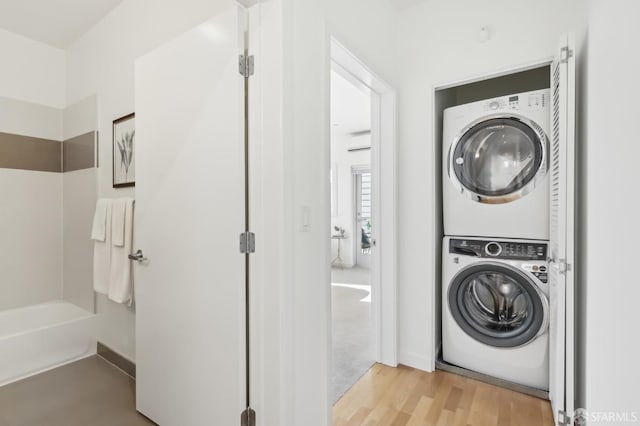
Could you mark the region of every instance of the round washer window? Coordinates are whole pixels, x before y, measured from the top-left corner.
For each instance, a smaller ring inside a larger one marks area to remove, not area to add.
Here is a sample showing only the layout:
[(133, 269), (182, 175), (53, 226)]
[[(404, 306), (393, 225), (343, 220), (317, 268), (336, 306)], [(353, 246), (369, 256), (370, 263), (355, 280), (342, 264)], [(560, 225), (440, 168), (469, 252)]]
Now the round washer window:
[(482, 343), (497, 347), (516, 347), (527, 343), (536, 337), (544, 322), (544, 308), (541, 296), (532, 280), (516, 269), (498, 264), (484, 263), (474, 265), (463, 270), (456, 276), (450, 286), (448, 296), (450, 310), (457, 324), (469, 335)]
[(473, 126), (461, 136), (452, 153), (452, 166), (458, 181), (466, 188), (476, 194), (483, 196), (496, 197), (509, 195), (520, 190), (534, 180), (543, 161), (543, 142), (533, 129), (517, 117), (488, 119)]

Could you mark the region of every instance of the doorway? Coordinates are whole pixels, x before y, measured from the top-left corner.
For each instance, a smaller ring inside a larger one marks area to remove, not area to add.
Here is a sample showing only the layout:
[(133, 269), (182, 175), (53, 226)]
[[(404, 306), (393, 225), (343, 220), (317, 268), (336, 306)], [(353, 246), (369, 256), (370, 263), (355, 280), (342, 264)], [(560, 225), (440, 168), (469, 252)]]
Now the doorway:
[(372, 226), (371, 203), (371, 94), (369, 89), (363, 86), (357, 86), (334, 70), (331, 74), (331, 118), (332, 208), (331, 223), (332, 255), (331, 292), (332, 314), (332, 353), (333, 365), (330, 395), (334, 404), (373, 364), (373, 325), (371, 319), (371, 235)]
[(331, 43), (330, 175), (331, 179), (331, 296), (332, 342), (331, 349), (332, 369), (329, 379), (331, 400), (334, 404), (376, 362), (397, 367), (395, 240), (395, 92), (340, 43), (332, 38)]

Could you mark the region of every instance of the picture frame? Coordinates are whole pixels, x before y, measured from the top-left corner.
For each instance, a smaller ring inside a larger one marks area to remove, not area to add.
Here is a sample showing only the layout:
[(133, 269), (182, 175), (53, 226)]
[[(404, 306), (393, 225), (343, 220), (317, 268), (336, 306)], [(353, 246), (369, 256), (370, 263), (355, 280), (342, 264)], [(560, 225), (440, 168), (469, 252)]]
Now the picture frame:
[(112, 148), (113, 170), (112, 174), (113, 178), (113, 188), (131, 187), (135, 186), (135, 112), (119, 118), (113, 121)]

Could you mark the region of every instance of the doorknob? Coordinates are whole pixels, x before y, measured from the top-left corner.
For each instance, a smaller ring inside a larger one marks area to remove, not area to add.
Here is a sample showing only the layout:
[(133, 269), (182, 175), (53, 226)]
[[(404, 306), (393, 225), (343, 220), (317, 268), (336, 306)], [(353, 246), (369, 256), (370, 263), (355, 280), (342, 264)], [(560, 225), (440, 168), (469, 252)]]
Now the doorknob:
[(128, 257), (130, 260), (139, 262), (143, 262), (147, 260), (148, 259), (144, 257), (142, 250), (138, 249), (134, 254), (129, 254)]

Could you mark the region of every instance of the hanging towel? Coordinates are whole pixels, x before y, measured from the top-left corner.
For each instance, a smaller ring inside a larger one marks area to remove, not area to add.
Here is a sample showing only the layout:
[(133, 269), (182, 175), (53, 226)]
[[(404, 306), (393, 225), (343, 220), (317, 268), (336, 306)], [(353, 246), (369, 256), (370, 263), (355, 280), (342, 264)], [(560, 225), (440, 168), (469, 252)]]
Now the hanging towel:
[(107, 221), (107, 212), (111, 202), (111, 200), (104, 198), (102, 198), (97, 201), (94, 215), (91, 235), (91, 239), (97, 241), (104, 242), (106, 237)]
[(112, 238), (112, 245), (118, 247), (124, 247), (125, 243), (125, 228), (127, 200), (129, 199), (122, 198), (114, 201), (112, 209), (112, 230), (111, 234)]
[(112, 200), (108, 199), (99, 199), (96, 204), (96, 211), (94, 215), (94, 220), (92, 228), (91, 239), (94, 240), (93, 278), (94, 284), (94, 290), (98, 293), (106, 295), (108, 294), (111, 263), (111, 220)]
[[(128, 259), (128, 255), (132, 253), (134, 208), (134, 200), (130, 198), (121, 198), (114, 201), (112, 221), (112, 229), (113, 243), (111, 246), (111, 264), (109, 278), (108, 298), (117, 303), (132, 303), (132, 290), (133, 286), (132, 277), (132, 262)], [(122, 241), (121, 246), (115, 243)], [(119, 239), (121, 234), (123, 239)]]

